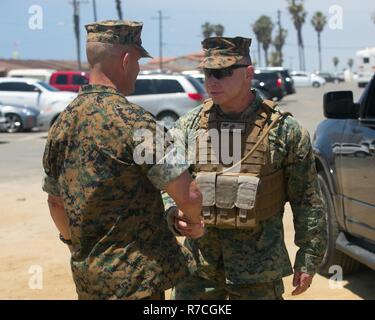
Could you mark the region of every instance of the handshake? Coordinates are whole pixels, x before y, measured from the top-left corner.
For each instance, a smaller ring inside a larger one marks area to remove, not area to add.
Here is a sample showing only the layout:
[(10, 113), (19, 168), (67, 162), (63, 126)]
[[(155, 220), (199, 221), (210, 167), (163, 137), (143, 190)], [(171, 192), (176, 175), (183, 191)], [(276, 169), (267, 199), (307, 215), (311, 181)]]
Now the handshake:
[(203, 218), (201, 217), (200, 221), (196, 221), (192, 222), (188, 220), (185, 216), (183, 212), (176, 207), (172, 207), (167, 211), (168, 219), (168, 223), (169, 227), (179, 234), (188, 238), (195, 239), (199, 238), (203, 236), (205, 232), (205, 228)]

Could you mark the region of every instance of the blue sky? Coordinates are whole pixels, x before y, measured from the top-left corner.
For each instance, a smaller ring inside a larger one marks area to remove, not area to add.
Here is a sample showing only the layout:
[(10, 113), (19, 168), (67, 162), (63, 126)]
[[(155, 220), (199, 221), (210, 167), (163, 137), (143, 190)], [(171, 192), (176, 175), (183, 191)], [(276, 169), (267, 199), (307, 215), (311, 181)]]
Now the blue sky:
[[(163, 21), (164, 27), (163, 38), (165, 44), (163, 50), (165, 57), (177, 56), (199, 51), (202, 38), (201, 25), (207, 21), (214, 24), (224, 24), (226, 36), (237, 36), (254, 37), (250, 27), (259, 16), (268, 14), (276, 23), (277, 9), (282, 11), (282, 26), (288, 30), (287, 44), (284, 48), (285, 66), (294, 69), (299, 68), (296, 32), (286, 9), (287, 0), (269, 0), (265, 1), (241, 0), (222, 1), (206, 0), (191, 0), (187, 1), (175, 0), (122, 0), (123, 18), (145, 22), (142, 37), (145, 48), (154, 56), (158, 56), (159, 52), (158, 20), (154, 19), (158, 16), (158, 10), (162, 10), (163, 14), (169, 18)], [(69, 0), (0, 0), (1, 21), (0, 58), (11, 58), (16, 51), (20, 59), (38, 59), (75, 60), (76, 51), (72, 20), (73, 10)], [(313, 13), (319, 10), (326, 14), (332, 22), (335, 17), (328, 12), (333, 4), (342, 7), (343, 29), (331, 29), (327, 25), (322, 35), (323, 57), (323, 69), (333, 71), (332, 57), (337, 56), (340, 60), (339, 70), (345, 68), (349, 58), (354, 58), (356, 51), (362, 48), (375, 46), (375, 25), (370, 18), (375, 9), (375, 2), (371, 0), (305, 0), (305, 7), (308, 12), (307, 21), (303, 29), (303, 33), (306, 49), (306, 65), (310, 72), (318, 67), (317, 36), (310, 22)], [(92, 0), (83, 0), (81, 7), (81, 38), (82, 60), (85, 60), (85, 33), (84, 25), (93, 21)], [(117, 15), (114, 0), (96, 0), (99, 20), (116, 19)], [(33, 30), (29, 28), (29, 21), (32, 15), (28, 11), (31, 5), (39, 5), (43, 11), (42, 30)], [(252, 54), (256, 57), (256, 40), (252, 46)]]

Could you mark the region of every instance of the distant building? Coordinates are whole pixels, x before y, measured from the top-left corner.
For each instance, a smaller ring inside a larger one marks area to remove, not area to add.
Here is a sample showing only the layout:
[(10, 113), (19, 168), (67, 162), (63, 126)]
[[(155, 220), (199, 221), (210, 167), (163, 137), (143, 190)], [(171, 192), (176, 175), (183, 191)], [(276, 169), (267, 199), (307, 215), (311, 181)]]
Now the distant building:
[[(16, 69), (31, 69), (35, 68), (42, 69), (69, 70), (77, 70), (77, 61), (51, 60), (30, 60), (8, 59), (0, 59), (0, 76), (5, 76), (8, 71)], [(163, 70), (175, 72), (179, 72), (187, 70), (196, 70), (204, 56), (203, 52), (199, 52), (177, 57), (163, 58)], [(140, 65), (141, 70), (158, 70), (160, 66), (160, 58), (154, 58), (153, 60), (145, 59), (141, 61), (146, 63)], [(88, 63), (82, 63), (82, 71), (88, 71), (89, 67)]]
[[(42, 69), (69, 70), (77, 70), (77, 65), (76, 61), (52, 60), (29, 60), (7, 59), (0, 59), (0, 76), (5, 76), (8, 71), (16, 69), (29, 69), (33, 68)], [(86, 71), (90, 68), (87, 63), (82, 63), (82, 71)]]
[[(163, 69), (174, 72), (179, 72), (187, 70), (192, 70), (197, 69), (199, 64), (205, 56), (203, 52), (198, 53), (194, 53), (182, 56), (171, 58), (172, 57), (167, 58), (163, 58), (162, 63), (163, 61)], [(160, 58), (154, 58), (146, 63), (141, 65), (141, 70), (156, 70), (160, 68)]]

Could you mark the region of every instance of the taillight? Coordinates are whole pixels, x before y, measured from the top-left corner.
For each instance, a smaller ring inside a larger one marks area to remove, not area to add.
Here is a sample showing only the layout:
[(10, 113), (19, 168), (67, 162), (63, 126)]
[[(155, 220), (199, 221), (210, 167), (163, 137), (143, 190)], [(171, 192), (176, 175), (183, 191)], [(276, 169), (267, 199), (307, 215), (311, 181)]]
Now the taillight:
[(282, 81), (279, 77), (277, 80), (277, 86), (279, 89), (282, 85)]
[(199, 93), (188, 93), (188, 97), (193, 100), (195, 101), (199, 101), (203, 100), (203, 95)]

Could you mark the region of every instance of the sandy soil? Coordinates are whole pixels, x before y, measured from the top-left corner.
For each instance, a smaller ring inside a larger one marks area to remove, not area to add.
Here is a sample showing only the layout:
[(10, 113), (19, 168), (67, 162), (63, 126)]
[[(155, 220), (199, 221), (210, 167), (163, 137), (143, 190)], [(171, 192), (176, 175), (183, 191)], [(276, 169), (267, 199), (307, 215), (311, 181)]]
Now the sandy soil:
[[(0, 227), (0, 299), (76, 299), (74, 284), (72, 280), (69, 264), (69, 251), (58, 239), (58, 234), (49, 216), (45, 195), (41, 190), (41, 182), (37, 180), (13, 183), (0, 184), (0, 207), (2, 221)], [(284, 299), (375, 299), (375, 272), (364, 268), (360, 273), (344, 278), (341, 289), (329, 289), (329, 279), (317, 275), (309, 291), (298, 297), (291, 297), (292, 285), (292, 276), (284, 279), (286, 289)], [(287, 246), (293, 261), (297, 249), (293, 243), (293, 229), (291, 212), (288, 206), (285, 217), (285, 229)], [(41, 285), (41, 282), (35, 282), (39, 274), (42, 281), (42, 288), (35, 288), (35, 284)]]

